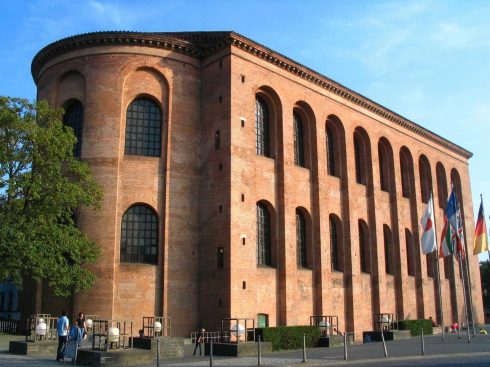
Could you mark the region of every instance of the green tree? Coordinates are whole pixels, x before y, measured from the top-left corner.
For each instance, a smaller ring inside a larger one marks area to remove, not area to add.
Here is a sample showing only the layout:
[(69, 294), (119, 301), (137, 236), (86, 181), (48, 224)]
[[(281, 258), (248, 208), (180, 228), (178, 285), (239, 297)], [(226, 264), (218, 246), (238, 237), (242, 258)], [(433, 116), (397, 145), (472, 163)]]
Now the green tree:
[(46, 280), (55, 294), (65, 296), (71, 293), (89, 289), (94, 284), (95, 276), (83, 265), (95, 262), (99, 253), (99, 248), (78, 229), (75, 222), (75, 213), (82, 206), (95, 208), (99, 207), (102, 199), (102, 190), (93, 177), (89, 166), (84, 162), (73, 157), (73, 149), (76, 139), (71, 128), (65, 127), (62, 122), (63, 110), (52, 108), (44, 101), (33, 104), (26, 100), (0, 96), (0, 280), (10, 276), (19, 285), (25, 276), (38, 280)]
[(485, 309), (490, 307), (490, 260), (486, 260), (488, 261), (481, 261), (480, 264), (480, 271), (483, 301)]

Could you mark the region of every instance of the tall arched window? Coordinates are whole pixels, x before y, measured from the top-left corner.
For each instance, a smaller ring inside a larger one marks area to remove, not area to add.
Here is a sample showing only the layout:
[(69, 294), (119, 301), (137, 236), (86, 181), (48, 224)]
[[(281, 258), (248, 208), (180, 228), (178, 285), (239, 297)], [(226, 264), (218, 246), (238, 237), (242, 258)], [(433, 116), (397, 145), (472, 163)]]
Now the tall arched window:
[(356, 175), (356, 182), (360, 184), (366, 185), (368, 182), (368, 168), (371, 169), (369, 165), (371, 160), (371, 155), (369, 139), (365, 130), (359, 127), (357, 127), (354, 132), (353, 140), (354, 142), (354, 152)]
[(443, 209), (445, 209), (447, 204), (448, 196), (448, 190), (447, 186), (446, 173), (444, 167), (441, 163), (442, 162), (438, 162), (436, 165), (436, 175), (437, 183), (438, 197), (439, 207)]
[(446, 279), (450, 279), (452, 271), (453, 261), (453, 256), (448, 256), (444, 257), (444, 275)]
[(264, 100), (256, 96), (255, 126), (256, 132), (256, 154), (268, 157), (270, 157), (270, 126), (269, 113), (268, 108)]
[(407, 272), (409, 276), (415, 276), (415, 257), (414, 244), (413, 237), (410, 231), (411, 230), (405, 229), (406, 250), (407, 262)]
[(294, 163), (298, 166), (305, 167), (305, 156), (304, 135), (304, 131), (303, 122), (299, 116), (295, 113), (293, 115), (294, 125), (293, 130), (294, 128)]
[(334, 137), (335, 136), (332, 130), (332, 127), (327, 123), (326, 129), (327, 153), (327, 170), (329, 175), (339, 177), (338, 168), (338, 163), (337, 165), (338, 158), (336, 153), (337, 149), (336, 141)]
[(412, 157), (409, 150), (405, 147), (400, 148), (400, 164), (401, 172), (402, 194), (404, 198), (410, 198), (412, 190), (413, 165)]
[(272, 265), (271, 256), (271, 227), (269, 211), (265, 205), (259, 202), (256, 207), (257, 235), (257, 264), (270, 266)]
[(296, 209), (296, 229), (297, 251), (297, 263), (298, 267), (306, 268), (308, 264), (307, 259), (307, 239), (306, 222), (305, 218), (303, 214), (300, 210)]
[(394, 275), (394, 254), (393, 241), (392, 234), (390, 229), (387, 225), (383, 225), (384, 242), (385, 254), (385, 270), (387, 274)]
[(325, 127), (326, 137), (327, 169), (327, 173), (332, 176), (341, 177), (341, 175), (345, 175), (345, 158), (345, 132), (341, 121), (336, 115), (329, 115)]
[(73, 153), (75, 157), (81, 157), (82, 137), (83, 132), (84, 112), (83, 105), (78, 101), (74, 101), (73, 103), (69, 104), (65, 111), (63, 118), (63, 123), (64, 125), (72, 128), (77, 139), (73, 149)]
[(342, 234), (342, 230), (341, 226), (340, 221), (336, 216), (330, 215), (329, 221), (330, 227), (330, 232), (331, 266), (331, 270), (336, 271), (343, 271), (343, 255)]
[(423, 203), (428, 203), (430, 194), (432, 190), (432, 183), (430, 163), (425, 155), (421, 155), (419, 159), (419, 173), (420, 177), (421, 197)]
[(132, 155), (137, 155), (157, 157), (161, 157), (161, 138), (162, 114), (160, 109), (156, 103), (149, 99), (145, 98), (138, 98), (128, 106), (126, 120), (125, 147), (125, 154)]
[(121, 225), (121, 235), (120, 258), (120, 262), (138, 263), (157, 264), (158, 260), (158, 220), (157, 216), (151, 208), (145, 205), (140, 204), (129, 207), (123, 215)]
[(390, 192), (391, 167), (389, 156), (391, 152), (390, 151), (387, 145), (386, 139), (378, 141), (378, 151), (379, 167), (380, 183), (380, 187), (382, 191)]
[(363, 220), (358, 221), (359, 240), (360, 262), (361, 272), (370, 273), (371, 266), (369, 238), (369, 231), (367, 225)]
[(435, 265), (435, 261), (437, 261), (437, 259), (435, 255), (435, 252), (432, 252), (426, 255), (426, 259), (427, 273), (428, 277), (432, 277), (433, 278), (435, 273), (434, 270)]

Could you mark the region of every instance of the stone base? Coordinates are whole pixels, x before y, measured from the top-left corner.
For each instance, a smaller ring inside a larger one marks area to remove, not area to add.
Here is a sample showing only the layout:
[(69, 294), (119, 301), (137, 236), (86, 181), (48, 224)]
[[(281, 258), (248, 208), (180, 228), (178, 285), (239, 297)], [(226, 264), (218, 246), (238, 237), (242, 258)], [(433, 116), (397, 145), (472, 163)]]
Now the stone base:
[[(383, 333), (385, 341), (399, 340), (404, 339), (410, 339), (411, 337), (410, 330), (392, 330), (390, 331), (384, 331)], [(367, 331), (363, 333), (363, 343), (367, 343), (367, 336), (371, 342), (378, 342), (382, 341), (381, 332), (379, 331)]]
[[(184, 357), (184, 338), (172, 337), (160, 337), (160, 358), (169, 358)], [(156, 355), (157, 349), (157, 338), (133, 338), (133, 348), (139, 349), (150, 350)]]
[(9, 353), (22, 355), (37, 356), (53, 356), (54, 359), (57, 353), (58, 341), (51, 340), (47, 341), (32, 342), (26, 341), (9, 341)]
[(105, 365), (126, 366), (138, 366), (146, 364), (152, 364), (156, 356), (156, 354), (150, 350), (134, 349), (125, 349), (110, 351), (99, 351), (83, 349), (78, 349), (77, 364), (89, 365), (98, 367)]
[[(224, 356), (244, 357), (247, 356), (257, 356), (258, 352), (258, 343), (254, 342), (244, 342), (240, 343), (213, 343), (213, 355)], [(268, 342), (261, 342), (261, 352), (264, 354), (268, 354), (272, 353), (272, 343)], [(209, 355), (210, 351), (210, 344), (206, 343), (205, 346), (205, 355)]]
[[(342, 335), (332, 335), (330, 336), (322, 337), (318, 340), (317, 347), (329, 347), (327, 348), (343, 347), (344, 345), (344, 336)], [(350, 345), (354, 344), (353, 337), (350, 335), (348, 335), (347, 340), (348, 345)]]

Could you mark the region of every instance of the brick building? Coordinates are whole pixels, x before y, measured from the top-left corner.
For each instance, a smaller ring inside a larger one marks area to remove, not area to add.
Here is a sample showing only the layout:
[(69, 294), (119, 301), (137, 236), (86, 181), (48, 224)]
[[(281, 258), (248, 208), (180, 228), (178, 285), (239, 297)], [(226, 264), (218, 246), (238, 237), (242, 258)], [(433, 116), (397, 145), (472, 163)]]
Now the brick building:
[[(102, 210), (80, 210), (77, 223), (102, 249), (102, 256), (92, 269), (99, 277), (93, 290), (69, 300), (52, 298), (48, 289), (38, 284), (29, 311), (58, 313), (61, 306), (110, 319), (128, 319), (140, 324), (143, 316), (173, 315), (173, 335), (185, 335), (201, 326), (211, 330), (218, 330), (221, 317), (249, 317), (271, 326), (309, 324), (309, 315), (338, 315), (340, 331), (372, 330), (374, 313), (397, 313), (400, 319), (438, 317), (434, 258), (420, 253), (420, 221), (432, 188), (435, 199), (437, 230), (440, 234), (450, 182), (454, 182), (462, 208), (468, 242), (472, 241), (474, 223), (468, 164), (471, 153), (371, 100), (282, 55), (235, 32), (149, 33), (121, 32), (100, 32), (69, 37), (49, 45), (36, 54), (31, 70), (38, 89), (38, 97), (66, 109), (65, 122), (74, 128), (79, 140), (74, 152), (90, 164), (105, 193)], [(463, 318), (463, 296), (457, 263), (450, 258), (440, 259), (442, 296), (445, 323)], [(483, 315), (478, 260), (471, 256), (469, 265), (475, 322), (483, 323)]]

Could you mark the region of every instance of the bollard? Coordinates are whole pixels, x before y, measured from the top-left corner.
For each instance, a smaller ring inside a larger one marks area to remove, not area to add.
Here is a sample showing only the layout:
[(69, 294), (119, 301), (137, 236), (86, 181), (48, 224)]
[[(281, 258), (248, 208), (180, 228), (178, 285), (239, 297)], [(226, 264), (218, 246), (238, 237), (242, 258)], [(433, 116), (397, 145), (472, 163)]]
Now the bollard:
[(306, 361), (306, 337), (304, 332), (303, 337), (303, 358), (302, 362), (305, 363)]
[(347, 333), (348, 332), (344, 333), (344, 360), (348, 360), (347, 342)]
[(421, 330), (421, 354), (424, 355), (425, 355), (425, 351), (424, 336), (424, 332), (422, 328)]
[(384, 333), (385, 332), (381, 331), (382, 345), (383, 343), (384, 353), (385, 357), (388, 357), (388, 354), (385, 341), (384, 337)]
[(157, 367), (160, 367), (160, 338), (157, 338)]
[(258, 339), (258, 366), (261, 366), (262, 364), (261, 346), (261, 337), (259, 334)]
[(213, 367), (213, 340), (211, 337), (210, 344), (210, 357), (209, 364), (210, 362), (210, 367)]

